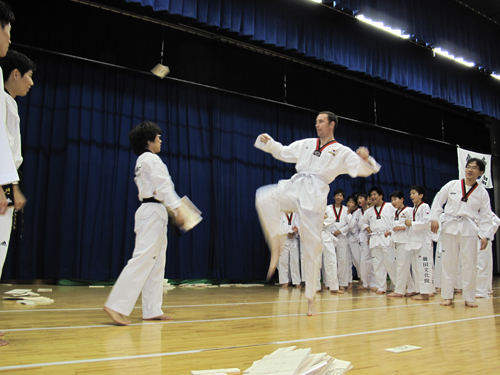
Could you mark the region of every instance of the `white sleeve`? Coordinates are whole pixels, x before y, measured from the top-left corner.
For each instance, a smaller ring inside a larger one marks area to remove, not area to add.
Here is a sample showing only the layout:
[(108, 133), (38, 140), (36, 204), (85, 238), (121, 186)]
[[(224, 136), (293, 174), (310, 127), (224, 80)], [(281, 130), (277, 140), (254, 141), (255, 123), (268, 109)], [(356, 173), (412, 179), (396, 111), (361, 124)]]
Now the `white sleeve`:
[(273, 138), (266, 134), (270, 138), (267, 143), (260, 142), (260, 136), (258, 136), (254, 144), (255, 147), (273, 155), (274, 158), (280, 160), (284, 162), (292, 163), (296, 163), (298, 160), (298, 143), (299, 141), (295, 142), (288, 146), (284, 146), (280, 143), (275, 141)]
[(444, 211), (443, 206), (446, 202), (448, 198), (448, 192), (450, 187), (453, 182), (453, 180), (442, 187), (441, 189), (436, 195), (432, 203), (429, 220), (432, 221), (439, 221), (439, 217), (443, 212)]
[(149, 174), (151, 182), (152, 182), (155, 188), (155, 194), (156, 198), (164, 203), (168, 208), (174, 209), (182, 205), (180, 198), (175, 191), (175, 187), (173, 183), (167, 167), (159, 158), (152, 163), (148, 163), (144, 165), (146, 168), (145, 172)]

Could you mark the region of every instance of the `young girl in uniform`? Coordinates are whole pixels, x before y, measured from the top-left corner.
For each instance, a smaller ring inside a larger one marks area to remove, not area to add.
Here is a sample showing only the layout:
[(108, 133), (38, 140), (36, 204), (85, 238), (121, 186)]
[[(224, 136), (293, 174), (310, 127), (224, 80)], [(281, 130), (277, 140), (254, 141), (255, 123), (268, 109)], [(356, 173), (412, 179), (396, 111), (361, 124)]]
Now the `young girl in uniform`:
[(428, 300), (430, 296), (434, 296), (435, 289), (434, 284), (434, 277), (433, 250), (432, 241), (429, 218), (430, 218), (430, 208), (428, 204), (424, 202), (426, 190), (422, 185), (415, 185), (410, 188), (410, 197), (414, 205), (413, 210), (412, 217), (405, 220), (405, 224), (409, 229), (408, 240), (406, 244), (406, 250), (411, 250), (412, 262), (412, 269), (417, 295), (412, 296), (412, 300)]

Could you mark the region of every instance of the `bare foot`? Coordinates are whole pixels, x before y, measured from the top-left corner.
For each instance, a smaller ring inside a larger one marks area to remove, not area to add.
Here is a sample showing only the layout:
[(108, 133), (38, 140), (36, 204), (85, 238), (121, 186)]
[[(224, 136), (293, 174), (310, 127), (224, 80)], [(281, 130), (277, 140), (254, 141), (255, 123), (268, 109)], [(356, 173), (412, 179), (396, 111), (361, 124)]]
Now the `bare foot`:
[(345, 290), (345, 287), (341, 286), (338, 288), (341, 290)]
[(317, 316), (318, 314), (316, 310), (315, 300), (313, 299), (308, 299), (308, 311), (307, 315), (310, 316)]
[(386, 292), (385, 291), (377, 290), (376, 294), (381, 295), (385, 294)]
[(361, 286), (357, 287), (357, 290), (366, 290), (369, 288), (365, 288), (362, 284)]
[(455, 289), (455, 293), (458, 294), (462, 294), (462, 289)]
[(344, 294), (344, 291), (340, 290), (330, 290), (330, 293), (343, 294)]
[(386, 297), (403, 297), (403, 295), (398, 293), (391, 293), (386, 295), (388, 296)]
[(288, 288), (288, 283), (284, 283), (286, 284), (282, 284), (281, 288)]
[(9, 344), (9, 341), (4, 339), (0, 339), (0, 347), (5, 346)]
[(353, 286), (352, 287), (352, 283), (349, 283), (347, 287), (347, 290), (352, 290)]
[(323, 285), (322, 288), (324, 290), (328, 290), (329, 288), (325, 285)]
[(377, 287), (374, 287), (370, 288), (370, 291), (373, 292), (377, 292), (378, 290), (378, 288)]
[(407, 297), (411, 297), (416, 295), (418, 293), (414, 292), (411, 292), (407, 293), (403, 296)]
[(436, 288), (436, 292), (439, 292), (437, 293), (441, 292), (441, 288)]
[(411, 299), (414, 300), (429, 300), (429, 294), (417, 294), (419, 295), (412, 296)]
[(105, 306), (104, 306), (103, 310), (113, 319), (113, 321), (119, 325), (125, 326), (126, 325), (130, 324), (131, 322), (126, 319), (125, 316)]
[(468, 307), (478, 307), (478, 305), (477, 304), (473, 302), (465, 301), (465, 306)]
[(143, 320), (173, 320), (173, 318), (164, 314), (161, 315), (156, 317), (150, 318), (143, 318)]
[(442, 306), (448, 306), (452, 305), (452, 300), (450, 299), (445, 299), (444, 301), (439, 304)]

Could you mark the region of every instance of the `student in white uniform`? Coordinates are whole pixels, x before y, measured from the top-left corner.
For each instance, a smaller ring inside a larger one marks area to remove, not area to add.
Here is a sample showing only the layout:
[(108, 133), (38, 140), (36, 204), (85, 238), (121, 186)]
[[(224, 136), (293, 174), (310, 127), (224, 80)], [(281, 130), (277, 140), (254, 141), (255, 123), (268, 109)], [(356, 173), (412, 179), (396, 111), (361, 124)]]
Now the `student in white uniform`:
[(283, 288), (287, 288), (290, 281), (299, 289), (301, 285), (299, 251), (299, 239), (300, 219), (298, 214), (294, 212), (287, 213), (283, 211), (281, 218), (281, 234), (283, 238), (283, 249), (280, 254), (278, 266), (279, 276), (279, 282)]
[(477, 236), (481, 239), (480, 250), (484, 250), (493, 236), (493, 222), (489, 196), (485, 188), (477, 184), (477, 179), (484, 173), (485, 165), (483, 161), (472, 157), (466, 165), (465, 178), (461, 180), (453, 180), (448, 183), (437, 193), (432, 204), (430, 219), (432, 232), (437, 233), (439, 226), (439, 217), (443, 211), (443, 205), (447, 203), (444, 209), (445, 217), (442, 227), (442, 240), (443, 252), (441, 290), (441, 295), (444, 300), (440, 305), (449, 306), (453, 303), (453, 290), (458, 262), (458, 254), (461, 253), (463, 296), (466, 307), (478, 307), (475, 302), (477, 265)]
[(401, 191), (395, 191), (390, 194), (391, 203), (395, 209), (395, 212), (393, 218), (393, 226), (391, 234), (394, 245), (396, 260), (396, 276), (397, 278), (395, 282), (396, 287), (394, 292), (386, 295), (389, 297), (410, 297), (416, 294), (414, 282), (411, 273), (411, 251), (404, 248), (408, 240), (409, 229), (405, 224), (405, 220), (412, 218), (412, 209), (404, 204), (404, 193)]
[(413, 185), (410, 189), (410, 197), (414, 205), (412, 216), (404, 221), (409, 230), (408, 239), (405, 249), (411, 251), (412, 263), (412, 267), (417, 295), (410, 297), (414, 300), (428, 300), (430, 296), (434, 296), (435, 291), (434, 282), (434, 269), (432, 240), (429, 221), (430, 213), (430, 208), (428, 204), (424, 202), (425, 198), (426, 190), (422, 185)]
[(271, 277), (275, 270), (279, 255), (279, 215), (282, 210), (299, 212), (301, 220), (301, 235), (303, 244), (306, 286), (305, 294), (308, 301), (308, 316), (317, 315), (314, 301), (320, 264), (322, 243), (321, 234), (330, 183), (340, 174), (348, 174), (352, 177), (361, 176), (367, 176), (377, 172), (380, 167), (365, 148), (361, 147), (355, 152), (339, 143), (334, 139), (334, 128), (338, 126), (338, 120), (336, 115), (330, 112), (321, 112), (316, 119), (316, 131), (319, 138), (311, 138), (297, 141), (286, 147), (275, 141), (267, 134), (262, 134), (257, 137), (255, 147), (270, 153), (276, 158), (285, 162), (296, 163), (297, 173), (289, 180), (282, 180), (276, 185), (271, 185), (259, 188), (256, 194), (256, 206), (263, 231), (271, 251), (271, 261), (267, 278)]
[[(478, 251), (477, 267), (476, 290), (476, 298), (489, 298), (489, 294), (493, 292), (492, 286), (493, 274), (493, 261), (492, 244), (493, 238), (488, 243), (487, 247), (483, 250)], [(492, 222), (494, 227), (493, 229), (495, 234), (500, 224), (500, 219), (493, 213)], [(479, 249), (480, 244), (478, 244)]]
[[(18, 182), (19, 179), (10, 147), (8, 139), (5, 120), (6, 118), (6, 109), (5, 94), (3, 84), (3, 77), (2, 70), (0, 67), (0, 156), (0, 216), (6, 213), (9, 202), (4, 192), (4, 186), (10, 184)], [(15, 19), (14, 15), (10, 7), (7, 3), (0, 1), (0, 57), (4, 57), (7, 53), (11, 42), (10, 39), (11, 24)], [(0, 338), (0, 347), (8, 345), (10, 341)], [(0, 337), (4, 337), (4, 332), (0, 332)]]
[[(15, 98), (25, 96), (33, 85), (32, 75), (36, 69), (36, 65), (25, 55), (15, 51), (9, 50), (6, 56), (0, 59), (0, 66), (4, 75), (4, 81), (6, 105), (6, 125), (10, 148), (17, 170), (21, 165), (23, 160), (21, 152), (21, 144), (20, 121), (17, 104)], [(19, 184), (16, 181), (12, 186), (14, 201), (14, 205), (9, 207), (6, 213), (0, 216), (0, 277), (1, 277), (10, 241), (14, 210), (19, 211), (23, 209), (26, 203), (26, 199), (21, 191)]]
[(377, 294), (384, 294), (387, 289), (387, 273), (393, 283), (396, 279), (396, 270), (394, 250), (390, 232), (393, 226), (393, 218), (395, 210), (391, 204), (384, 202), (384, 194), (382, 189), (378, 187), (372, 187), (368, 193), (372, 201), (372, 206), (365, 213), (361, 221), (360, 228), (370, 233), (370, 239), (369, 246), (372, 254), (374, 271), (377, 285)]
[[(336, 238), (333, 233), (335, 231), (334, 226), (335, 218), (333, 212), (332, 205), (328, 205), (325, 209), (325, 213), (322, 234), (321, 232), (322, 246), (322, 265), (321, 272), (325, 289), (329, 289), (331, 293), (345, 294), (340, 290), (339, 286), (338, 271), (338, 262), (335, 244)], [(320, 276), (318, 273), (318, 283), (321, 287), (319, 280)]]
[(163, 313), (161, 309), (163, 297), (163, 284), (165, 268), (167, 241), (168, 207), (174, 212), (176, 225), (181, 226), (187, 216), (176, 192), (167, 167), (157, 154), (161, 151), (161, 130), (158, 125), (152, 122), (146, 121), (133, 128), (128, 135), (134, 152), (138, 157), (136, 164), (134, 180), (139, 190), (139, 199), (142, 203), (135, 215), (135, 226), (136, 238), (134, 251), (132, 257), (122, 271), (111, 292), (105, 304), (104, 309), (118, 325), (127, 325), (131, 323), (126, 317), (130, 315), (140, 293), (142, 292), (142, 315), (144, 320), (168, 320), (173, 319)]
[[(349, 231), (347, 235), (348, 247), (350, 257), (355, 268), (358, 276), (359, 278), (361, 274), (361, 248), (359, 240), (359, 221), (361, 217), (361, 211), (358, 206), (357, 201), (357, 196), (353, 194), (348, 197), (346, 202), (348, 210), (348, 221)], [(351, 277), (349, 281), (352, 286), (352, 271), (351, 273)]]
[(337, 257), (338, 277), (340, 290), (344, 290), (348, 288), (350, 280), (352, 281), (352, 261), (348, 249), (348, 244), (347, 235), (349, 231), (348, 214), (348, 208), (341, 203), (345, 200), (345, 193), (343, 189), (336, 189), (334, 192), (334, 197), (335, 203), (326, 207), (332, 210), (327, 211), (330, 215), (333, 214), (333, 221), (330, 229), (334, 237), (334, 244)]
[(363, 193), (358, 193), (358, 203), (361, 213), (358, 227), (359, 229), (359, 241), (361, 250), (360, 265), (360, 277), (363, 284), (358, 287), (359, 290), (364, 290), (369, 289), (374, 292), (378, 290), (373, 267), (373, 260), (369, 244), (370, 234), (361, 228), (361, 222), (364, 215), (369, 208), (368, 203), (369, 199), (368, 194), (361, 192)]

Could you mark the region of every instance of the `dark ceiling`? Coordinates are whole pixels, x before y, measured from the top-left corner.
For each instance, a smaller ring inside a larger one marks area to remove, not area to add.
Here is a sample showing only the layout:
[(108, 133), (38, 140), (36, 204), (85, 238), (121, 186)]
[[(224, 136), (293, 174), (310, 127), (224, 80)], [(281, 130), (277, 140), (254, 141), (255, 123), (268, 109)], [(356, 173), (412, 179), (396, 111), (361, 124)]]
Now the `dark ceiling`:
[(500, 0), (456, 0), (456, 1), (465, 5), (475, 10), (489, 18), (499, 23), (500, 23)]

